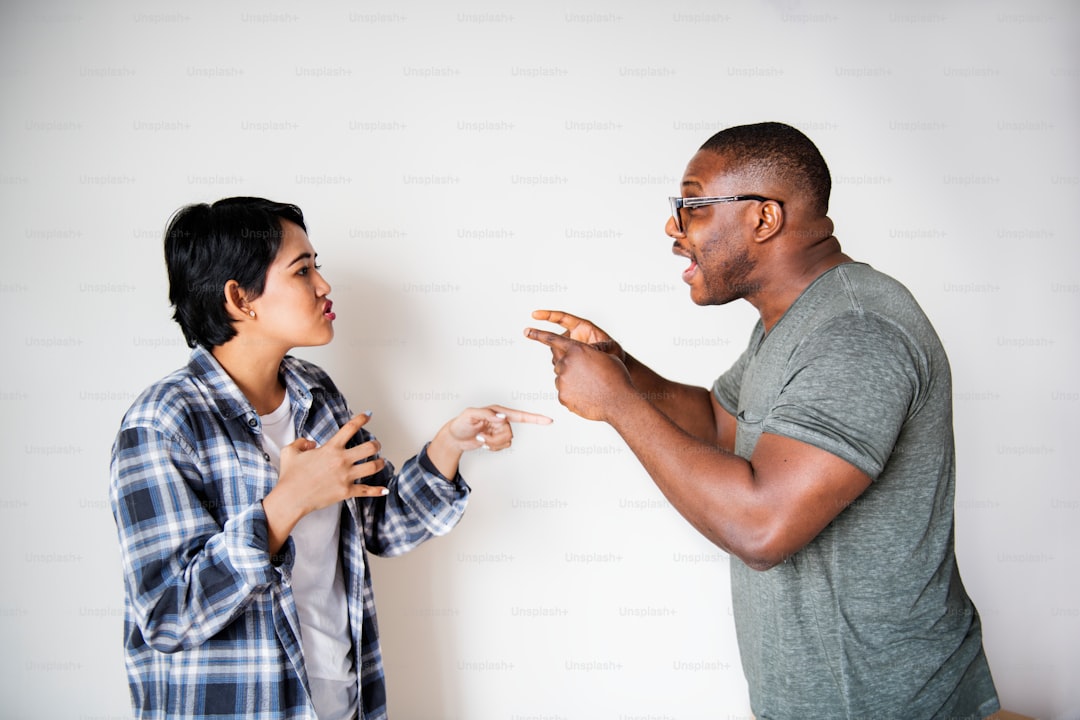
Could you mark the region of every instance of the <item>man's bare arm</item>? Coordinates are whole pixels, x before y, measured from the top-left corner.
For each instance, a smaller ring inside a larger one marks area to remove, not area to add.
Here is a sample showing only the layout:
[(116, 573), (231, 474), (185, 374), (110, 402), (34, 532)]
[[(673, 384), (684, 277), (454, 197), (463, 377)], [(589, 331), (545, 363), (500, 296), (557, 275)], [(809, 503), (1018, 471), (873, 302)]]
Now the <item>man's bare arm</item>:
[[(532, 313), (533, 318), (554, 323), (564, 328), (563, 336), (590, 345), (619, 359), (625, 365), (635, 387), (647, 399), (663, 412), (677, 425), (692, 436), (708, 441), (721, 440), (722, 425), (726, 428), (726, 417), (735, 420), (715, 402), (710, 391), (705, 388), (671, 381), (663, 377), (625, 351), (610, 335), (590, 321), (564, 311), (554, 310), (538, 310)], [(559, 359), (559, 350), (552, 347), (553, 363)], [(730, 435), (732, 448), (734, 436), (733, 430)]]
[[(638, 390), (624, 365), (611, 355), (566, 337), (530, 328), (525, 335), (554, 349), (558, 357), (555, 367), (560, 402), (583, 418), (606, 421), (617, 430), (667, 498), (690, 523), (715, 544), (739, 557), (750, 567), (763, 570), (779, 564), (806, 545), (869, 486), (870, 478), (856, 467), (834, 455), (802, 442), (769, 433), (761, 435), (751, 458), (744, 460), (716, 442), (705, 441), (685, 431)], [(734, 419), (725, 410), (718, 425), (725, 443), (734, 437)]]

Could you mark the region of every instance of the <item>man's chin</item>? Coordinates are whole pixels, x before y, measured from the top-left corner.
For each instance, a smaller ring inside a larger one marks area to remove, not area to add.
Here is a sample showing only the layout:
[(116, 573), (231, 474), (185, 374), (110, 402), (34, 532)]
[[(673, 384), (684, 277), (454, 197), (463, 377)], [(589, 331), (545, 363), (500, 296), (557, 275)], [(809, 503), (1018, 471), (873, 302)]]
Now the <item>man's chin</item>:
[(692, 287), (690, 291), (690, 298), (696, 305), (704, 307), (713, 306), (720, 306), (728, 304), (743, 297), (742, 295), (732, 295), (720, 297), (716, 297), (709, 294), (703, 290), (700, 291), (696, 288)]
[(708, 306), (722, 304), (724, 302), (719, 302), (708, 293), (705, 288), (693, 284), (690, 288), (690, 298), (697, 306)]

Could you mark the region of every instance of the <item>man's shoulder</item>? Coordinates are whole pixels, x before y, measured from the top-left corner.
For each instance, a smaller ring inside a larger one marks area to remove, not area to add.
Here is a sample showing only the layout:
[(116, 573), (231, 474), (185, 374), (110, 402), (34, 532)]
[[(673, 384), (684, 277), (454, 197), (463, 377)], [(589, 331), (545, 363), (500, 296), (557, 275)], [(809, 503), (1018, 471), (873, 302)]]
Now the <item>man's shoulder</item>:
[(897, 299), (914, 299), (910, 290), (900, 280), (865, 263), (856, 262), (839, 266), (838, 269), (853, 291), (862, 295), (875, 297), (882, 296)]
[(811, 298), (834, 298), (857, 309), (868, 303), (879, 305), (891, 306), (899, 302), (914, 301), (913, 296), (908, 288), (896, 278), (862, 262), (848, 262), (831, 268), (820, 275), (805, 291), (805, 296)]
[(802, 312), (806, 332), (843, 334), (855, 328), (892, 335), (897, 334), (912, 338), (929, 339), (928, 334), (937, 339), (929, 320), (909, 289), (899, 280), (864, 263), (848, 263), (837, 267), (826, 273), (808, 289)]

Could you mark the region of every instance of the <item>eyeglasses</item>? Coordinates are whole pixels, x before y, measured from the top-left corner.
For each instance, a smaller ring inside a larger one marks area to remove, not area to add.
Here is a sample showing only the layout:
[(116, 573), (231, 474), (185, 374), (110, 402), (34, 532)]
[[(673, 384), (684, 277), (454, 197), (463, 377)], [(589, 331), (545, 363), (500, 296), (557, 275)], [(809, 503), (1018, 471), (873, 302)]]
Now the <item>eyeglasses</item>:
[(714, 204), (749, 200), (762, 202), (773, 201), (783, 205), (782, 201), (774, 200), (758, 195), (747, 194), (721, 197), (669, 197), (672, 216), (675, 222), (676, 229), (681, 233), (686, 232), (680, 211), (683, 207), (690, 209)]

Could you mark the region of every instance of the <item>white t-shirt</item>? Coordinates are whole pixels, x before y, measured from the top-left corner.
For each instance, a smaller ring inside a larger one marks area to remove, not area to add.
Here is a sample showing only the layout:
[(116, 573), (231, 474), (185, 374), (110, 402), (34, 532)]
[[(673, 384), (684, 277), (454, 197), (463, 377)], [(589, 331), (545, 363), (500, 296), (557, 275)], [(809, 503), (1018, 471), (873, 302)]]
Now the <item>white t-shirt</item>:
[[(308, 514), (297, 523), (291, 534), (296, 549), (291, 584), (301, 623), (301, 643), (314, 706), (320, 720), (352, 720), (358, 712), (358, 688), (353, 665), (351, 635), (339, 546), (342, 503), (336, 503), (328, 507)], [(272, 465), (280, 472), (280, 449), (296, 440), (294, 411), (287, 393), (283, 403), (269, 415), (261, 416), (264, 451), (270, 456)]]

